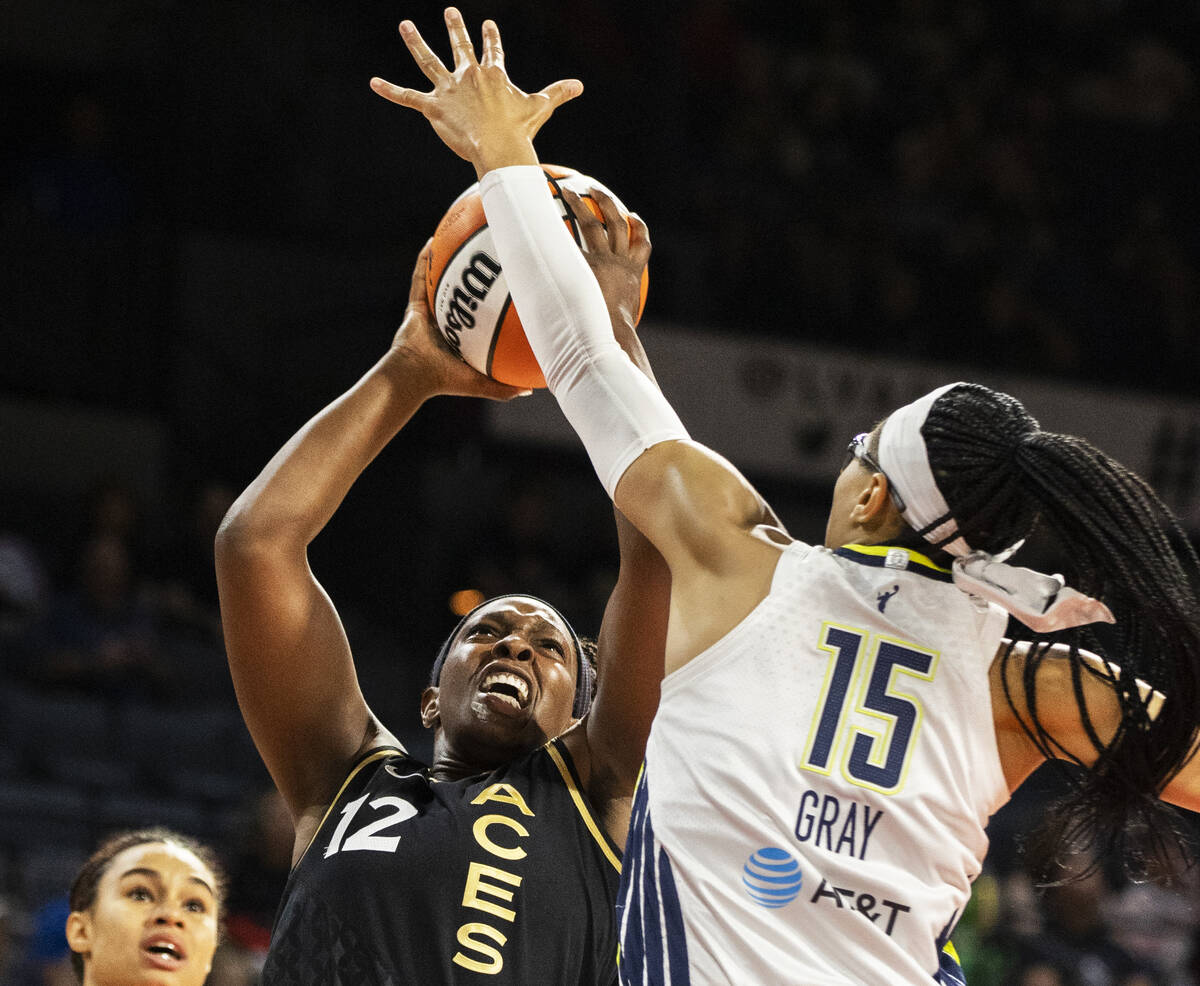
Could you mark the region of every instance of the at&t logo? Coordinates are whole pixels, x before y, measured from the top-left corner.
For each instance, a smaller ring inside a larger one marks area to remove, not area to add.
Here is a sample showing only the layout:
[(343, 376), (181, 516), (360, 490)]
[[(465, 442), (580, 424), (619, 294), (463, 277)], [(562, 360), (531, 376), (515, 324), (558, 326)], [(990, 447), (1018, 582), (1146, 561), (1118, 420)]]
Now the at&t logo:
[(766, 847), (758, 850), (750, 856), (743, 869), (742, 881), (750, 897), (761, 906), (768, 908), (781, 908), (798, 896), (803, 880), (799, 864), (786, 850), (772, 847)]

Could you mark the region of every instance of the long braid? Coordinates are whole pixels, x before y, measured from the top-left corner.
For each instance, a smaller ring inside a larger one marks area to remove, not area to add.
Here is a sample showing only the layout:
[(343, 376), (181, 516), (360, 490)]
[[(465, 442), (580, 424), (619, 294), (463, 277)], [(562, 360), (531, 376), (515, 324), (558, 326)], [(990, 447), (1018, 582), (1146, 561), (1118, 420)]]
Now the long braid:
[[(1200, 692), (1200, 562), (1174, 516), (1142, 479), (1079, 437), (1042, 432), (1016, 399), (977, 385), (963, 385), (943, 395), (932, 408), (922, 430), (935, 478), (969, 545), (996, 553), (1026, 536), (1036, 523), (1059, 541), (1070, 561), (1069, 584), (1106, 602), (1117, 618), (1114, 627), (1082, 627), (1045, 637), (1029, 634), (1034, 643), (1067, 642), (1077, 703), (1097, 756), (1089, 771), (1074, 776), (1073, 787), (1028, 844), (1045, 877), (1063, 854), (1080, 849), (1119, 853), (1134, 873), (1160, 862), (1178, 846), (1176, 814), (1156, 798), (1195, 746)], [(1122, 719), (1115, 735), (1106, 744), (1098, 735), (1084, 701), (1083, 675), (1092, 673), (1078, 657), (1082, 646), (1122, 667), (1115, 689)], [(1027, 732), (1048, 758), (1067, 756), (1045, 729), (1038, 714), (1037, 671), (1048, 650), (1035, 645), (1026, 659), (1021, 685), (1031, 721), (1022, 720)], [(1133, 681), (1140, 678), (1169, 696), (1153, 723)]]

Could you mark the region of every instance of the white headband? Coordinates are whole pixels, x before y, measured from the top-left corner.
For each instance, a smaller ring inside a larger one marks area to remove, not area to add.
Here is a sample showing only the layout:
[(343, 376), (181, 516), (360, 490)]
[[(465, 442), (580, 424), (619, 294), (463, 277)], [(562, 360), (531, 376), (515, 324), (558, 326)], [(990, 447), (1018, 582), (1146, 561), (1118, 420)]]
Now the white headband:
[(934, 479), (921, 429), (935, 400), (960, 384), (956, 382), (939, 388), (891, 413), (881, 429), (878, 451), (879, 465), (906, 505), (900, 516), (929, 542), (956, 556), (952, 569), (954, 582), (960, 590), (994, 602), (1036, 631), (1047, 632), (1094, 622), (1115, 622), (1110, 610), (1102, 603), (1067, 586), (1061, 575), (1049, 575), (1004, 563), (1023, 541), (996, 555), (971, 548), (961, 536), (955, 536), (959, 527)]
[(878, 459), (880, 467), (901, 496), (906, 508), (900, 512), (905, 521), (928, 541), (953, 555), (964, 556), (970, 552), (970, 546), (960, 537), (941, 543), (956, 533), (958, 527), (941, 492), (938, 488), (929, 465), (927, 449), (921, 431), (934, 402), (942, 395), (960, 384), (956, 382), (939, 388), (896, 410), (887, 418), (881, 430), (878, 446)]

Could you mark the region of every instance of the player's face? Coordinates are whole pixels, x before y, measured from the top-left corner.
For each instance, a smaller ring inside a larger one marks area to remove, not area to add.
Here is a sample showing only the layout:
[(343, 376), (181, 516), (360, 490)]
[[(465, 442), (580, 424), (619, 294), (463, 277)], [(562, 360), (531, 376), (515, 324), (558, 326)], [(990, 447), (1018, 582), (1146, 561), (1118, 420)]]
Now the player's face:
[(71, 913), (66, 927), (69, 946), (84, 957), (86, 982), (98, 986), (201, 986), (209, 974), (217, 942), (218, 906), (214, 891), (216, 881), (210, 869), (189, 850), (165, 843), (148, 843), (128, 848), (114, 857), (98, 883), (95, 901), (87, 911)]
[(499, 599), (477, 611), (463, 628), (449, 652), (442, 669), (437, 692), (437, 715), (446, 740), (461, 759), (483, 766), (501, 762), (514, 755), (536, 747), (565, 730), (572, 721), (577, 659), (571, 634), (559, 615), (540, 601), (512, 595)]

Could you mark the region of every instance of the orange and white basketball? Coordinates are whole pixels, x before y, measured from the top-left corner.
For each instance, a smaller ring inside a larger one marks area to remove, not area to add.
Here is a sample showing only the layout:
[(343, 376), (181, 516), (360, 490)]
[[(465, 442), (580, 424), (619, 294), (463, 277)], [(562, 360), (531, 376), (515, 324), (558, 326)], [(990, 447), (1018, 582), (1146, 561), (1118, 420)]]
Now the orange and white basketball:
[[(545, 388), (545, 380), (527, 341), (504, 276), (488, 227), (477, 183), (465, 190), (451, 205), (434, 232), (427, 278), (427, 298), (436, 326), (451, 349), (470, 366), (502, 382), (525, 388)], [(572, 169), (553, 165), (541, 165), (566, 224), (580, 248), (585, 249), (575, 221), (561, 195), (563, 185), (578, 194), (599, 219), (601, 210), (588, 191), (597, 186), (612, 197), (623, 217), (629, 214), (618, 198), (601, 183)], [(643, 270), (638, 315), (639, 320), (645, 304), (649, 271)]]

